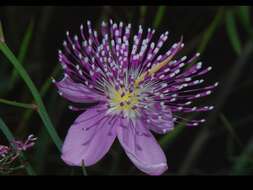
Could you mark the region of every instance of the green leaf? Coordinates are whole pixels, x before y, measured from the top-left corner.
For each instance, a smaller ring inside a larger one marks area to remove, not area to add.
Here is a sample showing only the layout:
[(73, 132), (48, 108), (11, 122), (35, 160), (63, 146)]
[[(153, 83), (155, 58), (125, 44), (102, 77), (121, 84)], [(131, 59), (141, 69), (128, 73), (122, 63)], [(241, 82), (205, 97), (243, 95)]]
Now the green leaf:
[(15, 139), (13, 135), (2, 119), (0, 117), (0, 128), (1, 130), (8, 140), (9, 141), (11, 141)]
[(240, 6), (239, 5), (238, 10), (239, 17), (244, 28), (250, 33), (252, 32), (252, 30), (250, 18), (250, 7), (248, 6)]
[(0, 41), (0, 49), (2, 52), (10, 62), (15, 68), (28, 87), (38, 107), (38, 112), (47, 130), (53, 141), (57, 147), (60, 152), (61, 150), (61, 148), (62, 142), (57, 133), (49, 117), (43, 102), (39, 93), (33, 82), (26, 71), (12, 52), (5, 43), (1, 43)]
[(164, 16), (166, 10), (166, 6), (159, 6), (158, 10), (157, 11), (156, 15), (154, 19), (153, 26), (154, 28), (158, 28), (159, 27)]
[[(29, 25), (26, 31), (24, 36), (19, 50), (18, 57), (17, 57), (21, 65), (22, 64), (23, 64), (25, 58), (27, 54), (27, 49), (28, 51), (29, 46), (32, 36), (34, 25), (34, 24), (33, 20), (32, 20)], [(17, 79), (18, 74), (15, 68), (14, 68), (12, 72), (9, 85), (10, 89), (13, 88), (15, 83)]]
[[(14, 140), (15, 140), (15, 139), (12, 133), (1, 118), (0, 119), (0, 129), (6, 137), (10, 143), (11, 142)], [(36, 174), (31, 165), (27, 162), (26, 166), (25, 168), (29, 176), (30, 175), (36, 175)], [(25, 153), (21, 153), (20, 155), (22, 160), (26, 160), (26, 158), (24, 154)]]
[(198, 48), (198, 52), (201, 53), (204, 51), (208, 43), (212, 37), (214, 33), (223, 19), (224, 9), (222, 8), (220, 8), (218, 12), (216, 14), (210, 25), (208, 27), (206, 31), (204, 32), (203, 37), (201, 40), (201, 42)]
[(237, 55), (239, 55), (241, 52), (241, 44), (237, 30), (236, 22), (235, 21), (235, 17), (232, 11), (230, 9), (228, 12), (227, 10), (226, 17), (226, 26), (228, 37), (233, 48)]

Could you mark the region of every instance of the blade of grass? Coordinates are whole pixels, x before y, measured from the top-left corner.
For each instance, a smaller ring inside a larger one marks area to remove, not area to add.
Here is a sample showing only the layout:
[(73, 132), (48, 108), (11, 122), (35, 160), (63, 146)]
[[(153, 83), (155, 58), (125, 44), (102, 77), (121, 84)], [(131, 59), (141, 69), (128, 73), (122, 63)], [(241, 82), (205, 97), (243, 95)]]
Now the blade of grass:
[[(27, 49), (28, 51), (29, 45), (31, 40), (34, 27), (34, 21), (32, 20), (29, 24), (29, 25), (26, 31), (21, 44), (17, 58), (19, 60), (20, 64), (23, 64), (25, 58), (27, 54)], [(18, 74), (15, 68), (14, 68), (11, 75), (9, 87), (12, 88), (13, 88), (15, 83), (17, 79)]]
[[(11, 142), (16, 139), (14, 137), (13, 135), (7, 126), (1, 118), (0, 119), (0, 129), (6, 137), (10, 143)], [(26, 166), (25, 168), (29, 176), (30, 175), (36, 175), (36, 174), (29, 162), (26, 162)], [(25, 161), (26, 161), (26, 157), (25, 157), (24, 153), (21, 153), (20, 155), (22, 160)]]
[(200, 53), (204, 52), (204, 51), (206, 48), (208, 43), (212, 37), (214, 33), (222, 21), (223, 21), (224, 9), (225, 8), (221, 7), (216, 14), (210, 25), (208, 27), (206, 31), (205, 31), (201, 40), (201, 42), (198, 48), (198, 52)]
[(12, 52), (5, 43), (0, 42), (0, 49), (1, 51), (15, 68), (28, 87), (31, 92), (36, 103), (38, 107), (38, 112), (47, 130), (53, 141), (57, 147), (60, 152), (61, 150), (61, 148), (62, 142), (57, 133), (49, 117), (43, 102), (39, 93), (39, 92), (31, 79), (26, 71)]
[(237, 30), (236, 22), (235, 21), (235, 17), (232, 11), (230, 10), (229, 9), (226, 13), (226, 26), (228, 37), (233, 48), (237, 55), (240, 55), (241, 51), (241, 44)]
[(156, 16), (154, 18), (153, 26), (154, 28), (158, 28), (159, 27), (164, 16), (166, 10), (166, 6), (159, 6), (158, 10), (157, 11)]
[(30, 104), (22, 103), (14, 101), (7, 100), (5, 99), (1, 99), (0, 97), (0, 103), (6, 104), (7, 105), (14, 106), (27, 109), (31, 109), (36, 110), (37, 108), (38, 107), (34, 104)]
[(250, 33), (252, 32), (252, 30), (250, 18), (250, 7), (248, 6), (240, 6), (236, 9), (238, 10), (239, 17), (243, 26), (249, 34)]
[(240, 14), (240, 16), (245, 26), (247, 26), (247, 28), (251, 26), (250, 15), (250, 6), (239, 6), (239, 9), (238, 7)]

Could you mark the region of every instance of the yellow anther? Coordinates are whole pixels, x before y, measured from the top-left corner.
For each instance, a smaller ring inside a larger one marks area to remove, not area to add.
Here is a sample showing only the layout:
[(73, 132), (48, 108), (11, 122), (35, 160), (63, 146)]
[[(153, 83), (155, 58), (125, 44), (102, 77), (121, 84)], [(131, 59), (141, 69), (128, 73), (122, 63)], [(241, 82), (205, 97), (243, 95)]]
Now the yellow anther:
[[(145, 77), (147, 76), (151, 76), (161, 69), (163, 67), (168, 64), (172, 60), (175, 55), (176, 54), (173, 54), (168, 57), (168, 58), (161, 62), (153, 66), (152, 67), (151, 69), (141, 74), (135, 81), (134, 86), (135, 88), (138, 87), (139, 83), (143, 81), (144, 81)], [(181, 39), (177, 46), (177, 50), (174, 51), (176, 51), (181, 47), (183, 38), (181, 36)]]
[(168, 58), (161, 62), (155, 65), (149, 70), (140, 75), (135, 81), (135, 82), (134, 86), (137, 87), (141, 81), (142, 82), (145, 78), (147, 76), (151, 76), (161, 69), (163, 67), (169, 63), (172, 59), (175, 56), (173, 55), (169, 56)]
[(127, 111), (128, 110), (132, 109), (134, 105), (138, 104), (138, 99), (136, 95), (137, 91), (133, 92), (129, 92), (129, 91), (123, 88), (122, 88), (117, 91), (118, 90), (114, 90), (113, 95), (111, 98), (112, 103), (116, 104), (117, 106), (116, 105), (117, 110)]

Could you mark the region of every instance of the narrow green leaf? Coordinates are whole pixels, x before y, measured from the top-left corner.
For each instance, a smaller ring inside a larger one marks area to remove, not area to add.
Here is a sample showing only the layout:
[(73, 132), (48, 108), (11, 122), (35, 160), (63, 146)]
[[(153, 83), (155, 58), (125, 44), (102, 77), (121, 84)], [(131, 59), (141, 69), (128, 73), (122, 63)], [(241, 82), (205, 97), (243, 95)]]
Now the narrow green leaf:
[(0, 103), (3, 103), (4, 104), (18, 107), (23, 108), (36, 110), (37, 108), (38, 107), (34, 104), (27, 104), (14, 101), (7, 100), (5, 99), (1, 99), (0, 97)]
[(224, 9), (222, 8), (220, 8), (216, 14), (210, 25), (208, 27), (206, 31), (204, 32), (203, 37), (201, 40), (201, 42), (198, 48), (198, 52), (201, 53), (204, 51), (207, 46), (208, 43), (212, 37), (214, 33), (223, 19)]
[(252, 28), (251, 26), (250, 15), (250, 7), (248, 6), (239, 6), (238, 9), (239, 17), (244, 28), (249, 32), (251, 32)]
[[(34, 21), (32, 20), (29, 24), (29, 25), (26, 31), (24, 36), (19, 50), (18, 57), (17, 57), (21, 65), (22, 64), (23, 64), (25, 58), (27, 54), (27, 49), (28, 51), (29, 46), (32, 36), (34, 25)], [(17, 79), (18, 74), (16, 70), (14, 69), (16, 68), (14, 68), (11, 75), (9, 86), (10, 88), (14, 88), (13, 87)]]
[(26, 71), (12, 52), (5, 43), (1, 43), (0, 41), (0, 49), (2, 52), (6, 57), (15, 68), (28, 87), (31, 92), (36, 103), (38, 107), (38, 112), (47, 130), (53, 141), (57, 147), (60, 152), (61, 150), (61, 148), (62, 142), (57, 133), (49, 117), (43, 102), (39, 93), (33, 82)]
[[(6, 137), (8, 140), (10, 142), (14, 140), (15, 140), (15, 139), (13, 135), (2, 119), (0, 117), (0, 129)], [(31, 165), (29, 165), (31, 164), (27, 162), (26, 166), (25, 168), (29, 176), (30, 175), (36, 175), (36, 174)], [(26, 160), (26, 158), (24, 154), (22, 152), (20, 155), (22, 160)]]
[(13, 135), (2, 119), (0, 117), (0, 128), (1, 130), (8, 140), (9, 141), (10, 141), (14, 140), (14, 136)]
[(237, 30), (236, 22), (235, 21), (235, 17), (232, 11), (230, 10), (226, 12), (226, 26), (228, 37), (232, 46), (234, 50), (237, 54), (238, 56), (241, 52), (241, 44)]
[(154, 28), (158, 28), (160, 25), (163, 18), (165, 14), (166, 8), (166, 6), (159, 6), (158, 10), (157, 11), (156, 15), (154, 19), (153, 26)]

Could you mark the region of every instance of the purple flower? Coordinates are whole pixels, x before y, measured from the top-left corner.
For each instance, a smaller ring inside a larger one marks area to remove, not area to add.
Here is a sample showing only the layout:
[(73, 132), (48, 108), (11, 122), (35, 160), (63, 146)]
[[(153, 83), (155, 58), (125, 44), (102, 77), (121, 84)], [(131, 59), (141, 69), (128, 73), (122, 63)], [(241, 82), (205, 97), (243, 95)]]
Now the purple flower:
[(8, 146), (0, 145), (0, 155), (1, 157), (6, 155), (9, 151), (9, 147)]
[[(95, 164), (107, 153), (117, 136), (127, 155), (137, 168), (150, 175), (159, 175), (168, 169), (165, 155), (150, 131), (162, 134), (172, 131), (177, 123), (185, 122), (189, 126), (196, 126), (205, 121), (204, 119), (194, 120), (188, 120), (179, 115), (188, 112), (203, 112), (213, 109), (213, 106), (203, 106), (197, 107), (191, 105), (193, 100), (209, 95), (218, 83), (204, 87), (195, 87), (204, 81), (200, 77), (210, 71), (211, 67), (202, 69), (202, 62), (192, 63), (200, 55), (198, 53), (189, 58), (185, 57), (175, 59), (176, 54), (184, 47), (182, 39), (176, 43), (166, 52), (162, 54), (160, 49), (168, 38), (168, 32), (163, 33), (157, 42), (152, 42), (155, 30), (148, 29), (145, 33), (140, 25), (136, 35), (132, 39), (130, 34), (131, 24), (124, 26), (122, 22), (118, 24), (112, 21), (108, 24), (102, 22), (100, 34), (93, 29), (89, 20), (86, 27), (80, 26), (80, 38), (76, 35), (72, 38), (67, 31), (67, 40), (63, 42), (64, 50), (59, 52), (59, 61), (64, 70), (64, 77), (60, 82), (52, 81), (56, 84), (60, 95), (75, 103), (96, 103), (96, 105), (81, 114), (75, 121), (69, 130), (62, 149), (62, 158), (67, 165), (80, 166), (83, 160), (86, 167)], [(71, 110), (83, 110), (76, 107), (70, 106)]]
[(22, 142), (23, 141), (15, 140), (11, 142), (11, 143), (16, 150), (21, 151), (25, 151), (31, 147), (34, 146), (35, 142), (37, 139), (38, 138), (33, 136), (35, 135), (29, 135), (26, 141)]
[(24, 167), (24, 163), (22, 163), (17, 166), (14, 162), (16, 162), (22, 151), (25, 151), (33, 146), (34, 146), (35, 142), (38, 139), (33, 136), (35, 135), (29, 135), (26, 141), (14, 140), (11, 142), (9, 146), (1, 145), (0, 146), (0, 174), (8, 174), (14, 171)]

